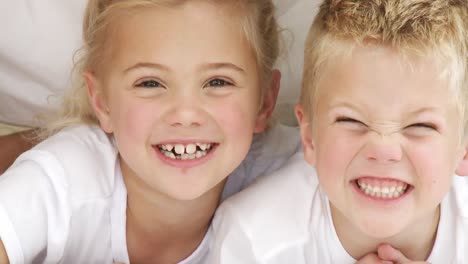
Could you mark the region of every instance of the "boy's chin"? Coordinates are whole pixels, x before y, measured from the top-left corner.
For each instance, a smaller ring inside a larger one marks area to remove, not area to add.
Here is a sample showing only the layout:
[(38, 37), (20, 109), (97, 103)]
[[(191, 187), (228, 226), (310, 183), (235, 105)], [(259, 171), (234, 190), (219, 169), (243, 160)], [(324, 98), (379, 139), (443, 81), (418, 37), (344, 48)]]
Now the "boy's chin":
[(387, 220), (380, 220), (374, 219), (374, 222), (368, 222), (367, 224), (359, 226), (360, 231), (366, 236), (372, 240), (377, 240), (383, 242), (396, 238), (401, 234), (402, 234), (405, 229), (405, 225), (401, 222), (389, 219)]

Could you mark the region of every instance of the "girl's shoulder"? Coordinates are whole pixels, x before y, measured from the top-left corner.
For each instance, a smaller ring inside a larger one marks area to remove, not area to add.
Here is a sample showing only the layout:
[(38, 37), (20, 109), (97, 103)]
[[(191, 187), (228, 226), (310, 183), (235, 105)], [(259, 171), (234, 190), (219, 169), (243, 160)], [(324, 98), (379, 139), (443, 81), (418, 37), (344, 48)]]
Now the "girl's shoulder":
[(118, 152), (110, 136), (109, 136), (97, 126), (83, 125), (79, 125), (66, 128), (42, 142), (32, 149), (21, 155), (15, 162), (12, 167), (21, 166), (26, 162), (35, 164), (49, 180), (64, 188), (72, 197), (89, 196), (105, 196), (112, 192), (115, 176), (115, 170)]
[[(104, 263), (112, 259), (111, 252), (108, 247), (111, 237), (110, 221), (117, 180), (117, 154), (111, 139), (97, 127), (89, 126), (77, 126), (68, 128), (47, 139), (29, 151), (22, 154), (15, 162), (0, 178), (0, 221), (1, 225), (0, 234), (8, 252), (11, 263), (23, 262), (27, 263), (38, 262), (53, 263), (62, 262), (67, 263), (80, 262), (79, 257), (93, 263)], [(86, 254), (77, 253), (87, 248)], [(42, 254), (44, 250), (48, 251), (46, 255)]]

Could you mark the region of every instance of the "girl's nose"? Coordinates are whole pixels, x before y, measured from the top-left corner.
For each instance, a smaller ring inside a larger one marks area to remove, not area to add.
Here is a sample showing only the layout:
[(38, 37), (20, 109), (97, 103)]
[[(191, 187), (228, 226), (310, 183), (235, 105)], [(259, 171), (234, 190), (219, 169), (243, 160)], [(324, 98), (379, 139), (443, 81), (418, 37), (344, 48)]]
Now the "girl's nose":
[(202, 106), (202, 102), (194, 96), (180, 96), (173, 99), (173, 103), (174, 102), (166, 114), (166, 121), (168, 125), (175, 127), (195, 127), (200, 126), (204, 123), (205, 117), (205, 113)]

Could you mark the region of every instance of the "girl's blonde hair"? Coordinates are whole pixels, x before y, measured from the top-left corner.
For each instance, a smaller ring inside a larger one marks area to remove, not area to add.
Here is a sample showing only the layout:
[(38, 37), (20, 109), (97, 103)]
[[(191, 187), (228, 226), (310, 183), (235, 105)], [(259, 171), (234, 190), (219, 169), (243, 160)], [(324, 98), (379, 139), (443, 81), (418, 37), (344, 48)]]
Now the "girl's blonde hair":
[[(177, 6), (193, 0), (89, 0), (85, 12), (83, 24), (83, 37), (84, 45), (75, 55), (76, 60), (72, 75), (72, 87), (64, 97), (58, 116), (54, 118), (39, 136), (40, 140), (68, 126), (81, 123), (90, 124), (99, 124), (88, 98), (87, 91), (83, 76), (86, 71), (97, 70), (104, 67), (108, 60), (111, 50), (112, 41), (109, 37), (112, 33), (112, 21), (121, 11), (130, 12), (136, 11), (140, 8), (156, 7), (161, 5), (170, 6)], [(271, 0), (197, 0), (201, 1), (208, 1), (215, 5), (226, 6), (230, 8), (230, 14), (237, 12), (243, 32), (250, 43), (256, 59), (260, 74), (262, 96), (269, 87), (273, 68), (279, 54), (279, 29), (275, 16), (275, 8)]]
[(317, 84), (323, 71), (331, 61), (335, 61), (340, 56), (349, 56), (357, 45), (382, 45), (397, 51), (404, 57), (419, 56), (441, 61), (444, 68), (440, 74), (447, 77), (452, 85), (456, 89), (465, 131), (468, 115), (466, 104), (468, 100), (468, 0), (368, 0), (364, 1), (346, 0), (325, 0), (320, 7), (319, 12), (310, 29), (305, 46), (303, 80), (300, 98), (300, 102), (309, 119), (312, 119), (317, 97)]

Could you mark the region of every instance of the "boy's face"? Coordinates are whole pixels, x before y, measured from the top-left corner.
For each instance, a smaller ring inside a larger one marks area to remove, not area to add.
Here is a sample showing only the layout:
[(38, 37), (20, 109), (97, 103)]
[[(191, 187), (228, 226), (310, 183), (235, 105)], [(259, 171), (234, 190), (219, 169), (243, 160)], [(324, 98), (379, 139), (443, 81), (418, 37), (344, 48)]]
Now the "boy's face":
[(150, 190), (173, 199), (188, 200), (197, 198), (217, 186), (239, 165), (248, 152), (254, 132), (260, 132), (264, 129), (265, 117), (258, 114), (260, 98), (260, 83), (255, 57), (238, 24), (238, 20), (221, 11), (218, 7), (203, 1), (190, 1), (176, 8), (162, 7), (136, 11), (132, 16), (123, 16), (118, 24), (119, 29), (112, 41), (115, 46), (110, 63), (102, 76), (91, 76), (89, 83), (94, 83), (104, 89), (104, 96), (94, 96), (93, 104), (104, 130), (114, 134), (120, 152), (123, 172), (144, 186), (144, 190)]
[(404, 63), (396, 53), (385, 48), (361, 47), (356, 49), (351, 57), (333, 64), (327, 69), (318, 85), (318, 97), (315, 114), (310, 124), (305, 116), (300, 120), (305, 146), (305, 154), (307, 161), (315, 166), (323, 189), (330, 200), (334, 221), (346, 222), (368, 236), (376, 238), (387, 238), (410, 230), (425, 221), (432, 221), (437, 215), (438, 205), (450, 188), (452, 176), (465, 153), (465, 148), (459, 144), (460, 134), (460, 119), (454, 94), (450, 89), (446, 80), (442, 79), (436, 66), (426, 61), (411, 60), (413, 68)]

